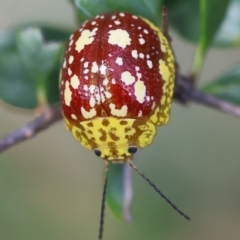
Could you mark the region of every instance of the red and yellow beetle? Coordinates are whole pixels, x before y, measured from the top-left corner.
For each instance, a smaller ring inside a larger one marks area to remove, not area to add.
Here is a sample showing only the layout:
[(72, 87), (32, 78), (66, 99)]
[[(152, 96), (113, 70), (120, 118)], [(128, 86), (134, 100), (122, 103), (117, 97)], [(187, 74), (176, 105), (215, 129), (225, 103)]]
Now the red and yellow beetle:
[[(87, 21), (76, 31), (72, 34), (66, 47), (60, 78), (61, 101), (63, 113), (67, 129), (71, 131), (74, 137), (78, 141), (86, 148), (93, 151), (106, 162), (123, 163), (127, 162), (144, 177), (157, 192), (176, 210), (187, 219), (190, 219), (165, 197), (156, 186), (137, 169), (132, 161), (134, 155), (138, 148), (144, 148), (152, 142), (157, 130), (157, 126), (165, 125), (169, 120), (172, 99), (174, 90), (175, 72), (175, 64), (173, 54), (169, 42), (162, 32), (150, 22), (144, 18), (127, 13), (120, 12), (99, 15)], [(100, 229), (100, 240), (102, 237), (102, 229)], [(106, 182), (105, 180), (104, 195), (106, 190)], [(102, 210), (104, 209), (104, 196)]]
[(86, 22), (71, 36), (66, 49), (61, 75), (61, 102), (66, 125), (77, 141), (90, 150), (95, 151), (96, 155), (108, 161), (123, 162), (132, 158), (138, 147), (143, 148), (150, 144), (156, 134), (156, 127), (166, 124), (169, 120), (170, 111), (174, 87), (175, 68), (173, 55), (167, 39), (162, 32), (146, 19), (126, 13), (111, 13), (97, 16)]

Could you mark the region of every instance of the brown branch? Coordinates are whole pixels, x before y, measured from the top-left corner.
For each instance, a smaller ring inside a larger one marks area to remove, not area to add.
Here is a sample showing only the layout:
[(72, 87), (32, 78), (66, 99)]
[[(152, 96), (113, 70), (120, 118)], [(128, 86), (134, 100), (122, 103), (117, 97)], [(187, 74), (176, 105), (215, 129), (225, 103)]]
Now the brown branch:
[[(177, 78), (175, 89), (174, 99), (184, 104), (189, 102), (193, 102), (207, 106), (240, 118), (240, 107), (219, 99), (213, 96), (207, 94), (196, 88), (194, 84), (190, 81), (188, 77), (180, 75)], [(62, 115), (61, 108), (60, 104), (49, 108), (45, 109), (42, 114), (29, 123), (19, 129), (0, 139), (0, 153), (20, 143), (33, 137), (39, 133), (52, 125), (56, 122), (62, 119)]]
[(205, 93), (199, 89), (194, 85), (189, 78), (184, 76), (180, 75), (177, 79), (174, 96), (175, 99), (183, 103), (186, 103), (190, 101), (213, 108), (222, 112), (232, 115), (236, 117), (240, 117), (240, 107), (231, 103), (217, 98), (211, 95)]
[(8, 149), (9, 148), (14, 146), (20, 143), (33, 137), (39, 133), (52, 125), (56, 122), (62, 119), (62, 111), (60, 105), (57, 105), (51, 108), (47, 108), (43, 110), (41, 115), (36, 118), (35, 119), (19, 129), (0, 139), (0, 153)]

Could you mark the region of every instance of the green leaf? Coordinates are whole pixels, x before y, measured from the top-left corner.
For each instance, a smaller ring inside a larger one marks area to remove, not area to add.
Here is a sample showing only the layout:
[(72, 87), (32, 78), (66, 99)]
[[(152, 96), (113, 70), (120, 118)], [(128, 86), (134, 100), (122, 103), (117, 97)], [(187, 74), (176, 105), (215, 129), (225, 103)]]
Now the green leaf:
[(125, 12), (129, 12), (136, 15), (139, 15), (148, 19), (152, 22), (158, 26), (160, 22), (161, 18), (161, 6), (162, 0), (123, 0), (119, 1), (113, 0), (87, 0), (89, 1), (81, 0), (70, 0), (77, 8), (77, 13), (80, 23), (99, 14), (109, 12), (118, 12), (122, 11)]
[(235, 47), (240, 46), (240, 0), (232, 0), (229, 5), (225, 18), (217, 34), (216, 34), (214, 42), (217, 47)]
[(180, 35), (188, 40), (195, 42), (197, 42), (199, 38), (200, 24), (200, 10), (199, 0), (187, 0), (183, 1), (175, 0), (164, 0), (163, 5), (165, 5), (168, 9), (168, 16), (170, 24), (178, 33)]
[(41, 24), (31, 24), (31, 27), (37, 28), (41, 29), (41, 31), (45, 41), (47, 42), (50, 41), (55, 41), (60, 42), (58, 41), (64, 42), (68, 41), (69, 38), (72, 33), (73, 33), (74, 29), (70, 29), (60, 28), (56, 26), (52, 26)]
[(32, 28), (23, 29), (16, 28), (16, 31), (4, 31), (0, 33), (0, 98), (8, 103), (17, 107), (30, 109), (36, 107), (40, 104), (53, 103), (59, 101), (58, 86), (58, 76), (63, 48), (63, 44), (59, 42), (45, 42), (40, 29)]
[[(182, 36), (188, 40), (195, 42), (199, 41), (201, 35), (203, 34), (207, 35), (207, 44), (211, 43), (212, 39), (223, 19), (228, 6), (230, 0), (220, 0), (222, 1), (214, 0), (187, 0), (183, 1), (175, 0), (164, 0), (163, 4), (167, 6), (169, 14), (169, 19), (170, 23), (177, 32)], [(200, 4), (203, 5), (200, 11)]]
[(36, 89), (33, 82), (28, 78), (27, 73), (23, 69), (20, 60), (18, 56), (15, 52), (10, 52), (6, 53), (1, 53), (0, 62), (0, 98), (6, 102), (12, 105), (17, 107), (30, 109), (37, 106), (37, 96)]
[(237, 105), (240, 105), (240, 62), (239, 64), (230, 69), (222, 75), (202, 88), (204, 91), (221, 99), (226, 101), (231, 102)]
[(10, 49), (14, 47), (14, 31), (8, 30), (4, 30), (0, 31), (0, 52), (9, 50)]
[(230, 0), (221, 0), (223, 1), (215, 0), (210, 0), (212, 1), (206, 0), (201, 0), (201, 37), (200, 37), (202, 44), (202, 51), (205, 52), (206, 50), (212, 42), (212, 41), (224, 18), (230, 2)]
[(109, 176), (107, 188), (107, 193), (106, 198), (108, 205), (110, 208), (115, 217), (120, 220), (124, 220), (129, 221), (131, 220), (130, 207), (132, 196), (132, 188), (131, 173), (131, 169), (129, 165), (127, 164), (111, 164), (110, 167), (109, 172)]
[(48, 74), (54, 66), (57, 59), (59, 53), (59, 49), (61, 46), (57, 43), (52, 43), (44, 44), (43, 39), (41, 32), (37, 29), (29, 28), (19, 33), (17, 40), (17, 48), (19, 57), (23, 67), (27, 72), (30, 78), (34, 83), (34, 84), (39, 86), (44, 84), (46, 82)]
[(28, 28), (36, 28), (40, 29), (44, 39), (47, 43), (49, 41), (66, 42), (69, 38), (69, 37), (74, 30), (74, 29), (61, 28), (57, 26), (46, 25), (41, 23), (24, 23), (26, 24), (21, 24), (16, 26), (11, 29), (5, 30), (1, 30), (0, 33), (0, 52), (2, 51), (6, 51), (10, 49), (14, 48), (16, 40), (16, 35), (21, 31)]
[(201, 16), (200, 25), (200, 37), (198, 45), (193, 62), (191, 74), (194, 76), (198, 76), (198, 75), (200, 71), (207, 51), (212, 42), (217, 31), (221, 23), (224, 18), (225, 13), (230, 0), (222, 0), (221, 3), (217, 0), (200, 0), (200, 18)]

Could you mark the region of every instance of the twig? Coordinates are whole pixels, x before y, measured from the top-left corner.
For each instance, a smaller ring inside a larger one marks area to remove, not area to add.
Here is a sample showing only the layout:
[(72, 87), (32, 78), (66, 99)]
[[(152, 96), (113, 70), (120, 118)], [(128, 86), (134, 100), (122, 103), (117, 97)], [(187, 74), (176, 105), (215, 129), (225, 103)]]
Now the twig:
[(40, 132), (44, 130), (52, 125), (56, 122), (62, 119), (62, 111), (60, 105), (57, 105), (51, 108), (47, 108), (42, 111), (42, 114), (26, 125), (6, 136), (1, 139), (0, 140), (0, 153), (8, 149), (9, 148), (14, 146), (21, 142), (22, 142), (31, 138), (38, 134)]
[[(184, 104), (189, 102), (193, 102), (207, 106), (221, 111), (226, 113), (240, 118), (240, 107), (225, 101), (219, 99), (211, 95), (209, 95), (196, 88), (194, 84), (190, 81), (188, 77), (180, 75), (177, 78), (174, 96), (174, 99)], [(42, 114), (26, 125), (6, 136), (0, 139), (0, 153), (20, 143), (33, 137), (39, 133), (52, 125), (56, 122), (62, 119), (62, 115), (60, 103), (42, 112)]]
[(189, 102), (190, 101), (210, 107), (228, 114), (232, 115), (236, 117), (240, 117), (240, 107), (231, 103), (217, 98), (211, 95), (207, 94), (195, 87), (194, 83), (191, 82), (188, 77), (187, 77), (180, 75), (178, 78), (176, 88), (175, 86), (175, 91), (174, 98), (178, 100), (183, 103)]

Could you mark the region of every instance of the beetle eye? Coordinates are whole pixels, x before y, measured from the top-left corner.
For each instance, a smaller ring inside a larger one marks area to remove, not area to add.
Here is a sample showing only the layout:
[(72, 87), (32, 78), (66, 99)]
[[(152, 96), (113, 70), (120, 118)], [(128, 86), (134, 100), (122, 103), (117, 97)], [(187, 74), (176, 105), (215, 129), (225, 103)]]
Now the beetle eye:
[(134, 146), (131, 146), (128, 148), (128, 152), (131, 154), (135, 154), (137, 152), (138, 148)]
[(99, 149), (95, 149), (94, 151), (96, 156), (100, 157), (101, 155), (101, 151)]

